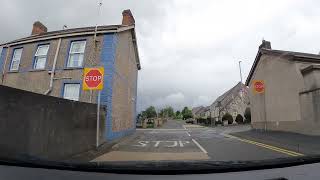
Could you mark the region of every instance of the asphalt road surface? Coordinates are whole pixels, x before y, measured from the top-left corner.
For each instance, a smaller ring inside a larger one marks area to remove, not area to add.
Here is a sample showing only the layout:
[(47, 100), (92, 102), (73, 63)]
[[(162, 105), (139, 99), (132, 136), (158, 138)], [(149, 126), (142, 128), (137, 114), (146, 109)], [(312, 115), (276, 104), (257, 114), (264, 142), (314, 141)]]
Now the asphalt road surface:
[(261, 143), (239, 138), (229, 135), (229, 133), (245, 131), (249, 130), (251, 126), (245, 125), (226, 126), (222, 127), (221, 126), (210, 128), (197, 125), (192, 125), (186, 124), (182, 121), (170, 120), (161, 128), (155, 129), (137, 129), (136, 133), (117, 144), (113, 147), (111, 151), (91, 161), (135, 161), (174, 160), (204, 160), (227, 161), (250, 160), (260, 160), (294, 156), (298, 156), (299, 154), (288, 150)]

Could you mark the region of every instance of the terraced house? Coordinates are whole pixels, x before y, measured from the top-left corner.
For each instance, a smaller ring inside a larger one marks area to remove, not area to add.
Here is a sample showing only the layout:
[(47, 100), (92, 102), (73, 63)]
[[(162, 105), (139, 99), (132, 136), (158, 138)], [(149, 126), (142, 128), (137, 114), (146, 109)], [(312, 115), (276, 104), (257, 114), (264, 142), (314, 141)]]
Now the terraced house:
[(248, 88), (242, 83), (240, 82), (220, 96), (210, 105), (211, 117), (215, 119), (215, 121), (221, 120), (222, 116), (227, 113), (231, 114), (232, 115), (234, 120), (238, 114), (242, 116), (243, 118), (246, 107), (249, 107), (250, 102), (249, 99), (248, 92)]
[(101, 93), (101, 103), (106, 109), (106, 125), (107, 130), (105, 136), (108, 139), (113, 139), (124, 135), (134, 130), (135, 126), (137, 91), (137, 84), (138, 70), (140, 70), (140, 64), (135, 29), (135, 20), (130, 10), (125, 10), (121, 13), (123, 17), (121, 25), (115, 25), (69, 29), (47, 32), (47, 28), (41, 22), (35, 22), (32, 29), (31, 36), (11, 41), (0, 45), (3, 49), (0, 58), (0, 84), (3, 85), (45, 95), (59, 97), (76, 101), (95, 103), (97, 102), (97, 92), (83, 91), (82, 86), (83, 69), (86, 67), (104, 67), (105, 71), (104, 78), (104, 88)]

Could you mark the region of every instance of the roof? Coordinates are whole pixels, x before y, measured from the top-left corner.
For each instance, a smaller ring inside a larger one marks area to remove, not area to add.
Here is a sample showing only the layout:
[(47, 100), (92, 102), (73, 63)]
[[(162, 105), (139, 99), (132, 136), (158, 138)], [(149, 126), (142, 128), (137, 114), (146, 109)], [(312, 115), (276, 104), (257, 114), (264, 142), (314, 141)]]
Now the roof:
[(311, 62), (316, 62), (320, 63), (320, 55), (316, 54), (314, 54), (298, 52), (291, 51), (277, 50), (262, 48), (258, 50), (258, 51), (253, 64), (249, 73), (248, 77), (247, 77), (245, 85), (248, 86), (250, 81), (257, 66), (259, 62), (262, 55), (266, 54), (270, 54), (282, 56), (287, 57), (292, 60), (296, 61)]
[(309, 66), (308, 66), (300, 70), (302, 74), (306, 74), (312, 72), (314, 70), (320, 70), (320, 65), (311, 65)]
[(214, 105), (219, 103), (217, 102), (221, 102), (221, 105), (224, 106), (228, 104), (229, 103), (224, 101), (226, 97), (233, 94), (234, 95), (236, 95), (241, 89), (245, 87), (245, 86), (242, 82), (238, 82), (235, 86), (230, 89), (217, 98), (211, 105), (212, 106), (216, 106)]
[(205, 108), (203, 106), (200, 106), (192, 108), (192, 114), (196, 114), (200, 109)]
[(201, 107), (196, 113), (195, 111), (195, 115), (201, 114), (202, 113), (206, 111), (206, 107), (201, 106)]
[[(6, 43), (0, 44), (0, 46), (4, 46), (9, 45), (15, 43), (23, 43), (24, 41), (31, 40), (37, 40), (43, 38), (55, 38), (55, 36), (62, 35), (70, 34), (75, 33), (94, 32), (95, 28), (93, 25), (92, 27), (88, 27), (76, 28), (62, 30), (52, 31), (36, 35), (33, 35), (15, 40), (11, 41)], [(121, 27), (123, 26), (121, 25), (112, 25), (108, 26), (98, 26), (97, 31), (110, 30), (116, 30)]]
[[(90, 27), (75, 28), (62, 30), (48, 32), (36, 35), (32, 35), (24, 38), (22, 38), (5, 43), (1, 44), (0, 45), (5, 47), (33, 42), (60, 38), (65, 37), (75, 36), (88, 35), (94, 35), (96, 26), (92, 26)], [(109, 25), (107, 26), (98, 26), (97, 29), (96, 34), (112, 33), (116, 33), (124, 31), (131, 30), (133, 38), (133, 41), (135, 49), (137, 56), (137, 66), (140, 71), (141, 68), (139, 56), (136, 37), (135, 29), (134, 25), (130, 26), (122, 25)]]

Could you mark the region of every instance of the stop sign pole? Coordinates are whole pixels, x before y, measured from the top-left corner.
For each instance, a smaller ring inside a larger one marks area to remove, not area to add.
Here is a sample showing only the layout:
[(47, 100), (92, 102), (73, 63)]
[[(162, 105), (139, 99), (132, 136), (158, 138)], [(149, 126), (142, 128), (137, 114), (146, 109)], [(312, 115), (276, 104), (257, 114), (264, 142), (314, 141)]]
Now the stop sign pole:
[(253, 80), (253, 90), (256, 95), (260, 94), (260, 96), (263, 96), (264, 106), (264, 116), (265, 120), (264, 127), (265, 131), (267, 131), (267, 120), (266, 105), (265, 89), (265, 84), (264, 80)]
[(99, 144), (99, 138), (100, 122), (100, 102), (101, 92), (99, 89), (98, 93), (98, 97), (97, 108), (97, 120), (96, 124), (97, 123), (96, 138), (96, 148), (98, 148)]
[(83, 83), (83, 90), (90, 90), (92, 93), (92, 90), (96, 90), (98, 91), (97, 108), (97, 119), (96, 126), (97, 124), (96, 135), (96, 147), (97, 149), (99, 145), (99, 141), (100, 117), (100, 107), (101, 91), (103, 88), (104, 70), (103, 66), (99, 68), (84, 68)]

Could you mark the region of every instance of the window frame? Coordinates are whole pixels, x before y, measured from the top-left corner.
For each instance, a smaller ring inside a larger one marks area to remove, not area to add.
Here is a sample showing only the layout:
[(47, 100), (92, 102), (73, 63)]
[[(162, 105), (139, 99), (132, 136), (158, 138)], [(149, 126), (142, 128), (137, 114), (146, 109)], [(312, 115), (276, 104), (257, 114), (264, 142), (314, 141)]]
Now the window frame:
[[(38, 44), (36, 49), (34, 53), (33, 63), (32, 64), (32, 68), (30, 69), (35, 70), (42, 70), (46, 69), (48, 57), (48, 55), (50, 48), (50, 43), (45, 43), (47, 44)], [(46, 60), (45, 58), (45, 64), (43, 68), (35, 68), (36, 63), (38, 62), (37, 59), (39, 57), (44, 57), (44, 55), (38, 56), (37, 57), (37, 53), (39, 48), (40, 47), (42, 46), (48, 46), (47, 54), (45, 56)]]
[[(17, 47), (15, 48), (14, 48), (12, 52), (11, 59), (9, 67), (9, 72), (18, 72), (20, 68), (20, 65), (23, 52), (23, 47)], [(19, 59), (19, 63), (17, 69), (12, 69), (13, 62), (14, 54), (17, 50), (20, 50), (21, 48), (21, 55)]]
[[(65, 65), (65, 69), (80, 69), (84, 67), (85, 56), (87, 41), (87, 39), (78, 39), (74, 40), (71, 40), (69, 43), (69, 47), (67, 53)], [(83, 54), (83, 58), (80, 66), (72, 67), (68, 66), (70, 60), (71, 54)], [(73, 43), (77, 43), (75, 42), (84, 42), (84, 49), (83, 53), (71, 53)]]
[[(82, 82), (80, 81), (69, 81), (71, 80), (62, 82), (61, 91), (61, 98), (68, 100), (75, 101), (80, 101), (82, 89)], [(65, 86), (68, 84), (79, 84), (79, 95), (78, 100), (66, 99), (64, 96), (65, 90)]]

